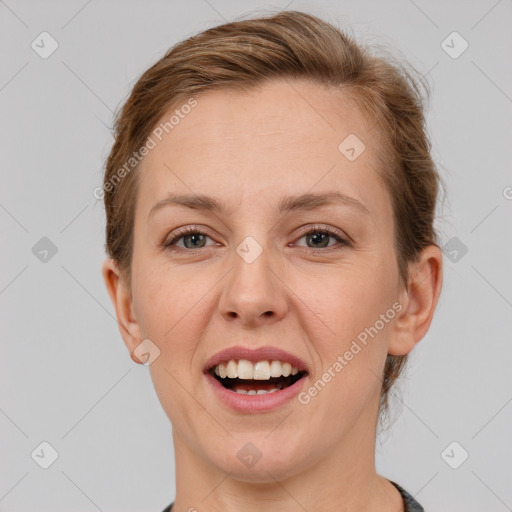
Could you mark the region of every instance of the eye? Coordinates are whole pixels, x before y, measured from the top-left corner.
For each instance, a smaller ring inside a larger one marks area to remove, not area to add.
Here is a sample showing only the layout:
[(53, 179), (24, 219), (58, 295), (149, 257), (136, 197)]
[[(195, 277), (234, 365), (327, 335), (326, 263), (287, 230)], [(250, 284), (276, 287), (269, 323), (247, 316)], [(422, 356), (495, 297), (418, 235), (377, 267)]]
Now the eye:
[[(306, 246), (306, 248), (315, 251), (319, 249), (325, 252), (338, 249), (344, 246), (351, 246), (350, 242), (344, 238), (335, 230), (323, 227), (311, 227), (303, 231), (299, 240), (306, 237), (306, 243), (312, 243), (312, 246)], [(178, 229), (170, 239), (158, 245), (167, 250), (174, 251), (194, 249), (200, 249), (206, 247), (206, 239), (210, 238), (205, 231), (196, 226), (190, 226)], [(339, 244), (329, 244), (330, 239), (336, 240)], [(177, 245), (183, 238), (183, 246)]]
[[(314, 251), (318, 249), (327, 249), (328, 251), (341, 248), (338, 246), (351, 246), (350, 242), (344, 238), (335, 230), (323, 227), (315, 227), (311, 228), (308, 228), (307, 231), (303, 232), (300, 239), (306, 238), (306, 243), (314, 244), (310, 246), (305, 247)], [(329, 245), (329, 239), (334, 239), (339, 243)]]
[[(168, 250), (183, 250), (201, 248), (206, 247), (206, 242), (205, 241), (208, 236), (206, 232), (195, 226), (189, 226), (178, 230), (170, 240), (166, 241), (159, 245)], [(182, 238), (183, 240), (184, 246), (178, 246), (177, 244)]]

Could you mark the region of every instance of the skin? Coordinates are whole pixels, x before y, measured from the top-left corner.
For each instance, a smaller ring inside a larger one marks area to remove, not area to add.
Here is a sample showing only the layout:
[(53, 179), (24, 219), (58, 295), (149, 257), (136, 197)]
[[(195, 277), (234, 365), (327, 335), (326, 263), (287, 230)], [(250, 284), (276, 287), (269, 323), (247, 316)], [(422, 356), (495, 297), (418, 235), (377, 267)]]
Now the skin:
[[(105, 261), (102, 271), (126, 345), (134, 361), (141, 362), (133, 353), (142, 340), (149, 337), (161, 353), (149, 367), (157, 395), (173, 426), (177, 487), (174, 511), (194, 509), (216, 512), (276, 510), (283, 512), (299, 510), (299, 505), (309, 511), (403, 511), (401, 496), (389, 481), (376, 473), (374, 456), (379, 394), (386, 354), (407, 355), (428, 331), (442, 284), (442, 253), (436, 245), (424, 249), (418, 262), (410, 265), (411, 281), (410, 289), (400, 288), (395, 248), (391, 198), (377, 172), (377, 137), (359, 110), (339, 93), (305, 81), (274, 80), (250, 92), (213, 91), (196, 97), (198, 104), (145, 158), (137, 196), (131, 290), (110, 258)], [(236, 345), (255, 347), (273, 344), (305, 360), (311, 370), (303, 389), (308, 389), (347, 349), (360, 332), (373, 324), (398, 300), (403, 309), (305, 406), (295, 399), (273, 411), (243, 415), (225, 407), (211, 391), (201, 371), (206, 360), (221, 349)], [(281, 215), (275, 209), (282, 195), (339, 191), (364, 203), (370, 215), (346, 206), (334, 205)], [(172, 205), (159, 210), (147, 219), (152, 206), (169, 192), (184, 194), (207, 194), (225, 202), (228, 208), (223, 214)], [(180, 238), (177, 253), (158, 247), (181, 226), (199, 225), (209, 236), (202, 241)], [(328, 246), (298, 232), (302, 226), (316, 227), (331, 227), (353, 240), (352, 246), (341, 245), (335, 238), (328, 238)], [(355, 161), (350, 161), (337, 149), (340, 142), (354, 132), (367, 148)], [(235, 250), (250, 235), (262, 246), (262, 254), (249, 265)], [(263, 454), (255, 465), (247, 468), (235, 455), (249, 441)]]

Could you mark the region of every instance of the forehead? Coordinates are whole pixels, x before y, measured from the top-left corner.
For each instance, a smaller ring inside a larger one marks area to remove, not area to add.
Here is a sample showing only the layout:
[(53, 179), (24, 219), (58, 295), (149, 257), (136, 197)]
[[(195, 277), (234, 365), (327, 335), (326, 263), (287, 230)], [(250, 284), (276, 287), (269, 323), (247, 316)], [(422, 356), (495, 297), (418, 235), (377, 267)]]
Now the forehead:
[[(385, 208), (386, 194), (376, 170), (378, 165), (376, 137), (365, 118), (348, 96), (317, 84), (303, 81), (274, 80), (243, 92), (220, 89), (194, 96), (198, 104), (164, 132), (144, 160), (138, 194), (140, 203), (147, 212), (155, 201), (162, 199), (167, 192), (207, 194), (213, 196), (249, 199), (264, 196), (269, 202), (285, 193), (300, 194), (310, 191), (321, 192), (337, 190), (357, 198), (370, 208)], [(162, 117), (164, 123), (170, 116), (171, 112)], [(348, 157), (343, 152), (353, 148)]]

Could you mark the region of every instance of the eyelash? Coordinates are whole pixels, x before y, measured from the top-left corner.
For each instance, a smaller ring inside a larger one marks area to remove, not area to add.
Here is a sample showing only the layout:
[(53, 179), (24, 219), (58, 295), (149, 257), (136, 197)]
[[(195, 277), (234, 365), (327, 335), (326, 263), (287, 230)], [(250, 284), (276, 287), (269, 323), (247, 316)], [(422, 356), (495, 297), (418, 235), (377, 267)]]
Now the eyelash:
[[(309, 252), (317, 253), (318, 251), (323, 252), (330, 252), (333, 250), (338, 250), (345, 246), (350, 247), (353, 245), (348, 240), (343, 238), (335, 231), (331, 229), (323, 227), (311, 227), (304, 231), (302, 231), (298, 240), (309, 234), (314, 234), (319, 233), (328, 235), (336, 239), (339, 243), (336, 245), (323, 248), (301, 247)], [(198, 234), (209, 237), (208, 233), (196, 226), (188, 226), (190, 227), (180, 228), (170, 240), (157, 244), (164, 249), (173, 252), (181, 251), (188, 252), (193, 252), (195, 249), (191, 249), (176, 247), (176, 242), (187, 235), (194, 234)]]

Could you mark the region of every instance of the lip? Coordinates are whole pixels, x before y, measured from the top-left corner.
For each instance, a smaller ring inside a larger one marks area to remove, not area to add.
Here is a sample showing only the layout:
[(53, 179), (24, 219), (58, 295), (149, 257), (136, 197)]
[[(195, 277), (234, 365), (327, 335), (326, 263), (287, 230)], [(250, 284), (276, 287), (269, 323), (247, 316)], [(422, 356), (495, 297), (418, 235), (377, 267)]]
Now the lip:
[[(301, 359), (279, 348), (268, 346), (252, 349), (240, 346), (235, 346), (223, 350), (217, 353), (206, 362), (203, 368), (203, 372), (208, 383), (215, 394), (224, 405), (238, 412), (248, 413), (265, 412), (281, 406), (295, 397), (303, 387), (309, 375), (308, 367)], [(290, 363), (300, 371), (306, 372), (304, 376), (293, 384), (283, 389), (270, 393), (255, 395), (245, 395), (226, 389), (210, 372), (211, 368), (230, 359), (236, 360), (245, 359), (254, 363), (259, 361), (270, 360), (277, 360)]]
[(308, 378), (308, 374), (306, 374), (300, 379), (292, 385), (280, 390), (270, 393), (255, 395), (248, 395), (240, 394), (225, 388), (211, 373), (207, 372), (205, 375), (208, 383), (221, 402), (230, 408), (238, 412), (247, 413), (255, 413), (268, 411), (278, 407), (293, 399), (300, 391)]
[(203, 368), (203, 373), (207, 373), (211, 368), (222, 362), (225, 362), (231, 359), (236, 360), (245, 359), (255, 363), (259, 361), (270, 360), (268, 361), (277, 360), (284, 362), (288, 362), (299, 370), (309, 372), (307, 365), (299, 358), (283, 350), (276, 347), (266, 346), (253, 349), (241, 346), (235, 346), (224, 349), (212, 356), (205, 364)]

